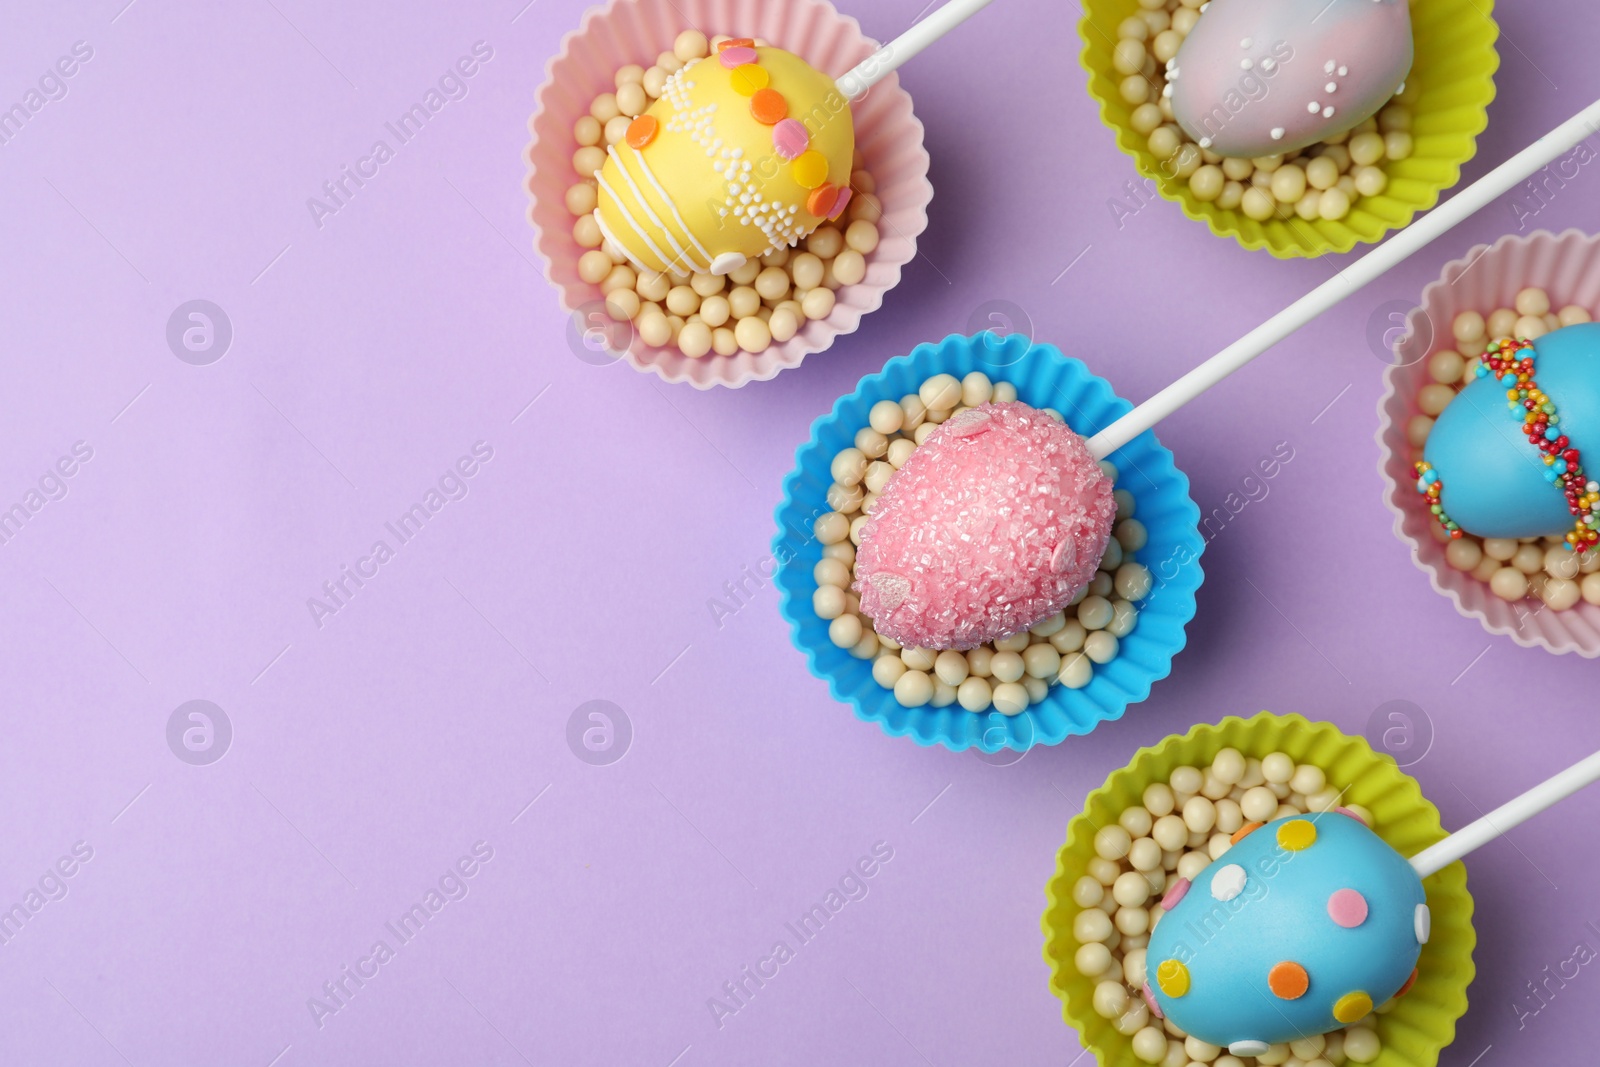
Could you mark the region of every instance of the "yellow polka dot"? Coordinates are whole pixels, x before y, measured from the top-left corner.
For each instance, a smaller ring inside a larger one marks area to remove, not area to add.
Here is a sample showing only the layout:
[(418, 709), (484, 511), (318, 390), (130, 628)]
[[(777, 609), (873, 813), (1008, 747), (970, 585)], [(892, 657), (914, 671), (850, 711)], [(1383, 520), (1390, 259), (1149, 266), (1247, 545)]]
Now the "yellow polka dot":
[(1373, 1005), (1370, 996), (1362, 991), (1354, 991), (1340, 998), (1335, 1004), (1333, 1010), (1334, 1017), (1338, 1022), (1346, 1024), (1355, 1023), (1372, 1011)]
[(744, 64), (735, 68), (731, 73), (731, 86), (738, 94), (749, 97), (769, 84), (769, 74), (766, 69), (756, 64)]
[(815, 189), (826, 181), (828, 173), (828, 160), (822, 153), (815, 150), (808, 150), (793, 161), (791, 173), (796, 183), (807, 189)]
[(1317, 832), (1313, 823), (1304, 819), (1294, 819), (1283, 824), (1278, 828), (1276, 836), (1279, 847), (1291, 851), (1299, 851), (1308, 848), (1316, 841)]
[(1162, 991), (1170, 997), (1179, 998), (1184, 996), (1190, 988), (1190, 975), (1185, 965), (1180, 960), (1170, 959), (1161, 963), (1157, 972), (1157, 982)]

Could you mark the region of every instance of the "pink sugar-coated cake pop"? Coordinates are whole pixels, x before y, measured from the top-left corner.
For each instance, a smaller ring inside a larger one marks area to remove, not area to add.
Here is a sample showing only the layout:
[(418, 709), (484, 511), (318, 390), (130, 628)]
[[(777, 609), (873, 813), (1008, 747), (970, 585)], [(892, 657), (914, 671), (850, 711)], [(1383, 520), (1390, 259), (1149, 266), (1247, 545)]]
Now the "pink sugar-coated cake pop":
[(907, 647), (966, 650), (1025, 630), (1063, 609), (1090, 582), (1106, 549), (1115, 515), (1112, 484), (1088, 451), (1084, 439), (1056, 419), (1021, 402), (980, 405), (954, 415), (935, 430), (887, 483), (861, 533), (854, 588), (877, 631)]

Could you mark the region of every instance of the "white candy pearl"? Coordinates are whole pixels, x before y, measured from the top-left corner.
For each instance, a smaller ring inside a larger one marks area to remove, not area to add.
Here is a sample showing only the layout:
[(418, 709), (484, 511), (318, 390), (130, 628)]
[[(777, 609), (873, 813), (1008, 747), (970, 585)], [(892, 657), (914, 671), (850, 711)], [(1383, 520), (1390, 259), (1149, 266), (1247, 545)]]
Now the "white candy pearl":
[(1246, 791), (1240, 801), (1240, 806), (1243, 816), (1248, 820), (1254, 822), (1264, 822), (1270, 820), (1277, 809), (1278, 800), (1271, 790), (1263, 786), (1257, 786)]
[(897, 702), (906, 707), (919, 707), (928, 703), (933, 694), (933, 684), (929, 675), (923, 671), (907, 669), (894, 683), (894, 694)]
[(1080, 911), (1074, 920), (1073, 931), (1075, 939), (1080, 943), (1105, 942), (1110, 938), (1113, 927), (1109, 914), (1097, 908)]
[(1218, 780), (1230, 786), (1239, 782), (1245, 773), (1246, 761), (1242, 754), (1235, 748), (1225, 748), (1218, 753), (1212, 764), (1212, 772)]
[(1003, 681), (994, 688), (994, 699), (995, 709), (1003, 715), (1019, 715), (1027, 710), (1028, 699), (1026, 686), (1019, 685), (1014, 681)]
[(845, 590), (840, 585), (822, 585), (813, 593), (813, 609), (819, 618), (830, 621), (838, 618), (845, 614), (847, 603)]
[(892, 400), (882, 400), (873, 405), (869, 414), (869, 422), (873, 430), (886, 435), (895, 433), (900, 430), (905, 420), (905, 413), (899, 404)]
[(1106, 973), (1113, 965), (1113, 958), (1110, 951), (1102, 942), (1091, 942), (1079, 947), (1074, 957), (1074, 964), (1079, 973), (1086, 977), (1097, 978)]
[(1186, 802), (1183, 809), (1183, 821), (1190, 831), (1196, 833), (1207, 833), (1214, 827), (1216, 819), (1216, 808), (1212, 801), (1202, 796), (1194, 796)]
[(1129, 861), (1136, 871), (1147, 872), (1156, 870), (1162, 865), (1162, 847), (1150, 837), (1140, 837), (1130, 846)]
[(1075, 652), (1065, 656), (1058, 678), (1061, 684), (1070, 689), (1081, 689), (1089, 684), (1093, 675), (1093, 663), (1085, 653)]
[(1365, 1027), (1351, 1027), (1344, 1032), (1344, 1053), (1349, 1060), (1361, 1064), (1373, 1062), (1381, 1051), (1381, 1044), (1377, 1035), (1374, 1031)]
[(1147, 1026), (1133, 1035), (1131, 1046), (1135, 1056), (1140, 1060), (1149, 1064), (1161, 1064), (1166, 1056), (1167, 1048), (1167, 1040), (1163, 1031), (1153, 1026)]
[(946, 650), (939, 653), (934, 662), (933, 669), (939, 679), (952, 686), (959, 686), (969, 677), (969, 668), (966, 656), (960, 652), (952, 650)]
[(876, 683), (885, 688), (893, 689), (899, 678), (903, 676), (907, 669), (899, 657), (892, 654), (883, 654), (876, 658), (873, 665), (873, 677)]
[[(1027, 676), (1036, 679), (1053, 679), (1058, 675), (1061, 664), (1061, 654), (1048, 643), (1037, 643), (1029, 646), (1022, 654), (1023, 664)], [(1574, 584), (1574, 596), (1577, 588)]]
[(1297, 767), (1295, 772), (1290, 781), (1291, 788), (1296, 792), (1306, 795), (1316, 793), (1323, 789), (1326, 784), (1326, 775), (1320, 768), (1309, 764), (1305, 764)]
[(1135, 870), (1119, 875), (1112, 888), (1112, 898), (1123, 907), (1136, 907), (1144, 904), (1148, 899), (1150, 888), (1145, 876)]
[(1109, 860), (1121, 860), (1127, 856), (1131, 845), (1131, 838), (1127, 831), (1119, 825), (1109, 825), (1097, 831), (1094, 840), (1096, 855)]
[(1148, 838), (1154, 820), (1149, 811), (1143, 807), (1135, 805), (1124, 809), (1118, 818), (1118, 822), (1134, 839), (1136, 847), (1140, 838)]
[(1213, 861), (1207, 853), (1192, 851), (1184, 853), (1178, 862), (1177, 871), (1180, 877), (1192, 880)]
[(1153, 816), (1160, 817), (1170, 814), (1174, 809), (1174, 802), (1171, 788), (1167, 784), (1158, 782), (1146, 787), (1142, 796), (1142, 800), (1145, 807)]
[(981, 677), (969, 677), (960, 683), (957, 689), (957, 700), (966, 711), (979, 712), (988, 710), (992, 704), (992, 690), (988, 681)]
[(1157, 819), (1152, 829), (1152, 838), (1162, 849), (1171, 851), (1183, 848), (1189, 832), (1184, 819), (1177, 814), (1168, 814)]
[(1107, 630), (1096, 630), (1088, 635), (1085, 641), (1084, 654), (1095, 663), (1106, 664), (1116, 657), (1119, 647), (1119, 639), (1112, 633)]
[(1025, 666), (1022, 657), (1014, 651), (1003, 651), (995, 654), (991, 662), (991, 671), (994, 677), (1003, 683), (1014, 683), (1020, 680), (1025, 672)]

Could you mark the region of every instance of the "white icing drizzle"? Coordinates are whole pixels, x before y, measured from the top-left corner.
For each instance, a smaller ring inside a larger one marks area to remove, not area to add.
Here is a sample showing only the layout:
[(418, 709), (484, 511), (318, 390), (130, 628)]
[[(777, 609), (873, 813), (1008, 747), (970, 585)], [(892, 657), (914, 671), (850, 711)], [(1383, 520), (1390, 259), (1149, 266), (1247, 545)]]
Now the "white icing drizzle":
[(630, 189), (647, 216), (660, 233), (664, 234), (674, 253), (673, 257), (662, 257), (667, 263), (690, 262), (687, 250), (677, 240), (670, 228), (664, 223), (651, 206), (622, 159), (613, 146), (608, 146), (607, 151)]
[(636, 257), (632, 253), (625, 244), (617, 240), (606, 223), (598, 207), (592, 214), (598, 224), (605, 242), (609, 245), (618, 249), (625, 258), (641, 273), (648, 273), (652, 270)]
[[(666, 190), (656, 177), (641, 152), (635, 148), (634, 153), (642, 172), (651, 186), (666, 206), (694, 249), (700, 253), (706, 265), (705, 269), (709, 270), (713, 256), (698, 239), (682, 217), (675, 203), (668, 194)], [(685, 259), (699, 270), (699, 265), (694, 263), (685, 252)]]
[[(737, 218), (741, 226), (752, 226), (761, 231), (771, 250), (795, 246), (808, 232), (797, 220), (800, 206), (766, 199), (760, 191), (762, 183), (753, 176), (754, 165), (742, 147), (727, 144), (715, 128), (717, 104), (712, 102), (696, 107), (690, 92), (696, 85), (686, 77), (691, 66), (685, 66), (665, 79), (662, 95), (673, 111), (662, 124), (662, 135), (685, 136), (704, 151), (714, 173), (711, 183), (724, 185), (723, 205), (717, 209), (718, 218)], [(679, 254), (672, 262), (686, 261), (696, 271), (709, 271), (717, 258), (687, 225), (676, 204), (638, 150), (633, 152), (646, 183), (657, 195), (705, 265), (695, 262), (691, 252), (680, 245), (673, 232), (656, 214), (614, 147), (607, 149), (642, 208)], [(602, 178), (600, 187), (613, 197), (627, 222), (661, 261), (670, 262)], [(647, 270), (630, 255), (629, 259), (642, 270)]]
[[(630, 226), (655, 256), (664, 264), (672, 260), (658, 248), (647, 233), (633, 216), (623, 199), (608, 185), (602, 170), (596, 172), (596, 178), (600, 189), (607, 193)], [(631, 186), (633, 181), (618, 161), (618, 167)]]

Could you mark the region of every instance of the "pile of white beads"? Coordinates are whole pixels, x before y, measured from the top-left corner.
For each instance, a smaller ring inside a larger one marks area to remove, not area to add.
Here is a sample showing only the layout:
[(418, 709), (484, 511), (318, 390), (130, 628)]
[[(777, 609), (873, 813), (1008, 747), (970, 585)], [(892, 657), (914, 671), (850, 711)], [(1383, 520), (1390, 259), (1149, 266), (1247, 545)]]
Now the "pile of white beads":
[(653, 66), (626, 65), (615, 73), (616, 90), (595, 96), (588, 113), (575, 122), (573, 166), (581, 180), (566, 190), (566, 206), (574, 217), (573, 237), (585, 251), (578, 261), (579, 278), (600, 288), (610, 318), (632, 323), (643, 341), (656, 348), (675, 347), (688, 358), (761, 351), (795, 336), (808, 321), (824, 319), (833, 311), (838, 289), (864, 280), (869, 255), (877, 248), (882, 207), (859, 151), (855, 153), (850, 184), (855, 193), (841, 221), (819, 227), (800, 246), (775, 250), (727, 274), (637, 272), (618, 249), (607, 247), (593, 213), (599, 200), (596, 174), (606, 162), (606, 148), (623, 140), (630, 123), (660, 97), (667, 75), (709, 54), (727, 36), (710, 37), (690, 29), (677, 36), (673, 50), (660, 53)]
[[(1446, 544), (1445, 557), (1448, 565), (1486, 582), (1495, 595), (1511, 602), (1532, 595), (1554, 610), (1569, 610), (1581, 600), (1600, 606), (1600, 553), (1586, 553), (1581, 557), (1567, 549), (1561, 536), (1522, 539), (1480, 538), (1466, 533), (1453, 540), (1436, 522), (1428, 525), (1436, 540)], [(1571, 304), (1556, 311), (1546, 290), (1528, 287), (1519, 292), (1512, 308), (1500, 308), (1487, 315), (1474, 311), (1460, 313), (1451, 325), (1452, 338), (1439, 338), (1440, 343), (1454, 343), (1454, 348), (1441, 348), (1429, 354), (1427, 369), (1431, 382), (1420, 389), (1415, 397), (1418, 413), (1409, 420), (1405, 433), (1412, 450), (1411, 463), (1418, 461), (1438, 415), (1462, 389), (1474, 381), (1481, 358), (1491, 343), (1503, 338), (1534, 339), (1561, 327), (1593, 321), (1589, 310)]]
[(1359, 197), (1381, 195), (1389, 179), (1381, 163), (1406, 159), (1413, 153), (1412, 116), (1405, 90), (1377, 114), (1345, 133), (1292, 153), (1249, 159), (1226, 157), (1199, 147), (1175, 121), (1166, 81), (1167, 67), (1198, 20), (1206, 0), (1139, 0), (1140, 11), (1121, 22), (1112, 57), (1122, 99), (1133, 107), (1129, 125), (1145, 137), (1165, 176), (1186, 182), (1198, 201), (1216, 203), (1222, 210), (1239, 210), (1255, 221), (1292, 218), (1338, 220), (1346, 217)]
[[(1231, 847), (1230, 836), (1246, 824), (1329, 810), (1340, 805), (1340, 792), (1317, 765), (1299, 764), (1282, 752), (1248, 759), (1234, 748), (1223, 748), (1208, 767), (1183, 766), (1144, 790), (1141, 804), (1123, 809), (1116, 823), (1100, 828), (1093, 839), (1096, 854), (1071, 890), (1072, 901), (1081, 909), (1073, 920), (1076, 971), (1094, 982), (1093, 1009), (1131, 1039), (1132, 1052), (1141, 1062), (1167, 1067), (1252, 1067), (1340, 1067), (1347, 1062), (1370, 1064), (1382, 1050), (1371, 1014), (1341, 1031), (1272, 1047), (1259, 1057), (1239, 1057), (1186, 1034), (1170, 1021), (1153, 1018), (1142, 995), (1149, 934), (1164, 914), (1159, 902), (1180, 878), (1192, 879)], [(1346, 804), (1344, 808), (1372, 827), (1372, 813), (1360, 805)]]
[[(1147, 529), (1134, 516), (1136, 504), (1130, 491), (1115, 489), (1116, 527), (1093, 580), (1068, 607), (1024, 632), (965, 651), (907, 648), (874, 631), (871, 620), (861, 614), (859, 595), (850, 590), (861, 532), (885, 486), (935, 428), (956, 413), (984, 403), (1017, 401), (1016, 386), (975, 371), (959, 380), (949, 373), (933, 376), (900, 400), (881, 400), (870, 409), (868, 425), (832, 460), (833, 483), (826, 494), (830, 509), (814, 522), (814, 534), (823, 547), (823, 558), (815, 565), (814, 611), (829, 621), (829, 640), (858, 659), (873, 660), (873, 677), (905, 707), (946, 707), (957, 702), (966, 711), (1018, 714), (1044, 699), (1053, 680), (1074, 690), (1090, 684), (1096, 664), (1107, 664), (1119, 654), (1120, 640), (1133, 631), (1139, 615), (1136, 606), (1153, 588), (1152, 572), (1132, 558), (1148, 541)], [(1118, 471), (1104, 460), (1100, 466), (1114, 482)], [(1059, 410), (1040, 409), (1058, 421), (1065, 421)]]

